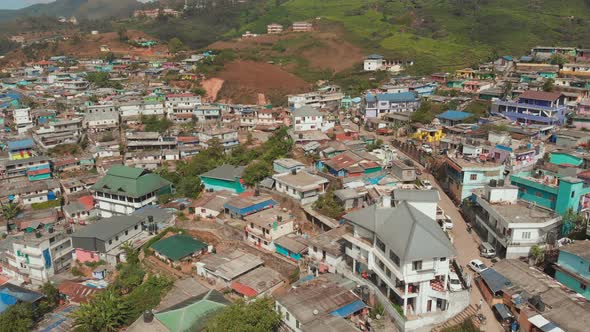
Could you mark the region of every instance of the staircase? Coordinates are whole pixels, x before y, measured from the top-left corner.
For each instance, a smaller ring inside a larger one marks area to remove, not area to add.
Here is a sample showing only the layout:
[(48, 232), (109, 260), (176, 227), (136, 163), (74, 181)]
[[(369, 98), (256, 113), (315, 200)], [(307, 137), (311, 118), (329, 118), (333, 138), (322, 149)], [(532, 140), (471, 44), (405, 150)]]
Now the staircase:
[(471, 318), (476, 315), (477, 311), (475, 305), (469, 305), (466, 309), (461, 312), (444, 323), (435, 327), (430, 331), (435, 332), (439, 332), (446, 328), (449, 328), (460, 324), (466, 320)]

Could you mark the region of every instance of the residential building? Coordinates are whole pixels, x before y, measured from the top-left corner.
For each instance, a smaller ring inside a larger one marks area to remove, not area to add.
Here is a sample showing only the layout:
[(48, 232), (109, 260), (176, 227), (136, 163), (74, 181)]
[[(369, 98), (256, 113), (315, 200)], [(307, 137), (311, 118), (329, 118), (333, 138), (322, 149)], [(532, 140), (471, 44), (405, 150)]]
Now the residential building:
[(345, 234), (344, 238), (347, 242), (345, 250), (346, 254), (352, 262), (352, 272), (365, 275), (373, 283), (379, 287), (379, 291), (392, 302), (401, 306), (406, 320), (397, 324), (403, 324), (405, 330), (413, 329), (445, 321), (465, 309), (469, 303), (469, 295), (467, 290), (451, 293), (448, 287), (448, 281), (450, 270), (450, 261), (455, 255), (455, 251), (448, 238), (433, 218), (422, 212), (421, 208), (406, 201), (400, 201), (392, 207), (385, 204), (381, 206), (376, 205), (349, 213), (342, 218), (354, 227), (353, 234)]
[[(377, 54), (373, 54), (365, 57), (363, 67), (364, 71), (378, 71), (383, 70), (392, 72), (397, 73), (401, 71), (405, 68), (406, 63), (401, 61), (390, 61), (386, 60), (383, 56)], [(411, 61), (409, 64), (412, 65)]]
[(349, 150), (335, 156), (327, 160), (321, 160), (317, 162), (316, 167), (321, 170), (324, 170), (331, 175), (339, 177), (356, 177), (381, 171), (382, 167), (378, 157), (364, 151), (358, 150), (357, 151)]
[(408, 160), (410, 162), (405, 162), (401, 160), (391, 160), (390, 167), (391, 165), (391, 173), (401, 181), (404, 182), (413, 182), (417, 179), (416, 170), (416, 166), (414, 166), (413, 162)]
[(296, 160), (289, 158), (280, 158), (282, 159), (277, 159), (273, 161), (273, 171), (276, 173), (281, 173), (292, 172), (293, 170), (298, 171), (306, 167), (305, 166), (304, 164)]
[(381, 118), (386, 115), (391, 113), (408, 112), (412, 112), (418, 109), (420, 103), (415, 94), (411, 92), (403, 92), (401, 93), (379, 93), (375, 95), (371, 93), (367, 94), (365, 98), (366, 103), (364, 113), (365, 119), (376, 118)]
[(46, 231), (37, 231), (30, 233), (25, 233), (12, 243), (12, 255), (8, 255), (8, 267), (6, 272), (13, 278), (21, 282), (29, 281), (35, 285), (41, 285), (47, 282), (56, 274), (67, 270), (71, 265), (73, 248), (70, 236), (71, 228), (49, 226)]
[(258, 247), (271, 251), (275, 251), (274, 241), (281, 237), (294, 232), (295, 230), (294, 219), (291, 215), (276, 208), (271, 208), (244, 217), (244, 220), (248, 223), (245, 229), (245, 234), (247, 241), (251, 242)]
[(157, 213), (153, 211), (149, 211), (150, 215), (139, 214), (109, 217), (98, 221), (78, 230), (71, 235), (75, 259), (82, 263), (87, 262), (95, 262), (102, 260), (113, 266), (125, 260), (125, 253), (121, 246), (127, 242), (131, 243), (135, 246), (142, 243), (148, 239), (150, 233), (158, 231), (158, 223), (165, 224), (169, 222), (172, 218), (169, 214), (163, 213)]
[(13, 117), (15, 126), (18, 134), (25, 134), (28, 130), (33, 128), (33, 122), (30, 114), (31, 108), (24, 108), (22, 109), (17, 109), (13, 110)]
[(84, 116), (84, 120), (83, 125), (87, 130), (95, 132), (108, 131), (108, 130), (117, 129), (119, 126), (119, 112), (95, 112), (93, 113), (89, 113)]
[(285, 194), (304, 205), (313, 203), (320, 197), (318, 196), (325, 193), (329, 181), (323, 177), (309, 173), (305, 171), (296, 172), (277, 174), (273, 175), (273, 179), (276, 181), (275, 188), (277, 192)]
[(25, 177), (30, 181), (44, 180), (45, 179), (51, 178), (51, 159), (46, 156), (35, 156), (26, 159), (6, 160), (0, 160), (0, 178), (5, 179), (11, 179)]
[(155, 253), (156, 257), (157, 257), (173, 266), (180, 266), (180, 263), (190, 261), (194, 258), (206, 252), (208, 248), (207, 244), (200, 241), (188, 235), (182, 234), (175, 234), (175, 235), (161, 239), (151, 245), (150, 247)]
[(533, 91), (527, 90), (519, 96), (518, 101), (512, 101), (496, 100), (492, 102), (491, 114), (499, 114), (519, 123), (525, 124), (540, 124), (561, 125), (565, 123), (568, 112), (565, 102), (565, 98), (563, 94), (559, 92), (553, 92)]
[(293, 123), (295, 131), (301, 131), (322, 130), (324, 122), (324, 115), (318, 110), (310, 106), (303, 106), (295, 111), (293, 114)]
[(442, 180), (443, 188), (448, 191), (450, 195), (456, 202), (460, 202), (471, 195), (474, 189), (480, 189), (489, 184), (491, 180), (498, 181), (504, 181), (505, 175), (504, 176), (505, 167), (503, 164), (492, 162), (486, 162), (470, 161), (465, 159), (446, 157), (445, 162), (445, 174)]
[(94, 200), (91, 195), (87, 195), (79, 198), (79, 199), (71, 201), (63, 207), (64, 216), (67, 222), (75, 224), (86, 224), (91, 218), (96, 217), (96, 211), (94, 208)]
[(521, 260), (500, 260), (473, 280), (481, 291), (484, 300), (491, 304), (504, 304), (517, 322), (520, 331), (529, 332), (560, 330), (565, 331), (585, 331), (590, 320), (590, 302), (565, 287), (555, 280), (536, 268)]
[(307, 255), (313, 261), (312, 266), (321, 273), (328, 272), (335, 273), (338, 266), (344, 261), (346, 256), (342, 248), (346, 245), (346, 241), (344, 238), (344, 234), (351, 233), (352, 229), (351, 225), (345, 224), (322, 233), (308, 239), (308, 246)]
[(272, 131), (280, 128), (283, 124), (288, 125), (283, 120), (284, 116), (283, 115), (283, 111), (275, 109), (262, 109), (257, 111), (256, 129), (264, 131)]
[(232, 283), (240, 277), (257, 268), (263, 265), (262, 259), (254, 255), (241, 250), (235, 250), (231, 251), (204, 256), (200, 261), (195, 263), (197, 270), (197, 275), (205, 278), (214, 284), (223, 287), (230, 287)]
[(230, 286), (233, 291), (247, 299), (269, 296), (275, 290), (284, 284), (283, 278), (280, 273), (268, 267), (261, 266), (239, 277), (234, 281), (232, 282)]
[(580, 146), (584, 146), (590, 143), (590, 136), (587, 132), (580, 130), (581, 131), (576, 130), (572, 130), (566, 129), (567, 130), (562, 130), (557, 133), (555, 142), (558, 147), (565, 148), (575, 149)]
[(280, 314), (282, 322), (290, 331), (300, 332), (305, 331), (333, 331), (335, 330), (345, 332), (355, 331), (357, 329), (345, 319), (365, 309), (367, 305), (353, 292), (337, 283), (332, 281), (326, 276), (321, 276), (312, 280), (300, 283), (285, 293), (276, 298), (276, 306), (275, 310)]
[(260, 195), (256, 192), (249, 192), (241, 195), (232, 197), (224, 204), (225, 212), (227, 214), (233, 218), (242, 219), (249, 215), (268, 209), (272, 208), (278, 203), (269, 195)]
[(563, 216), (570, 208), (575, 212), (586, 212), (590, 207), (590, 187), (586, 185), (582, 179), (569, 176), (563, 176), (549, 171), (537, 170), (532, 172), (523, 172), (516, 174), (510, 176), (511, 184), (519, 187), (518, 196), (521, 199), (552, 210)]
[(60, 185), (58, 181), (51, 179), (41, 180), (33, 182), (25, 181), (21, 181), (1, 182), (2, 191), (0, 193), (0, 198), (13, 201), (26, 206), (36, 203), (42, 203), (44, 202), (58, 199), (61, 195)]
[(127, 150), (131, 151), (142, 150), (169, 150), (176, 149), (178, 145), (177, 137), (167, 137), (163, 136), (156, 132), (126, 132), (125, 135)]
[(83, 128), (83, 118), (75, 118), (70, 120), (62, 120), (55, 122), (50, 122), (46, 125), (40, 126), (34, 131), (33, 137), (38, 144), (45, 149), (49, 149), (61, 144), (73, 144), (77, 143), (82, 134)]
[(157, 197), (162, 194), (172, 193), (172, 186), (170, 182), (155, 174), (142, 169), (118, 165), (114, 165), (108, 170), (107, 174), (91, 187), (95, 201), (97, 202), (98, 212), (102, 217), (109, 217), (117, 215), (127, 215), (145, 206), (157, 204)]
[(344, 96), (339, 87), (335, 86), (327, 86), (321, 88), (316, 91), (293, 95), (288, 95), (288, 105), (291, 111), (294, 111), (304, 106), (309, 106), (317, 108), (321, 108), (333, 106), (339, 106)]
[(293, 261), (298, 262), (304, 259), (304, 254), (308, 251), (308, 246), (306, 240), (302, 237), (298, 235), (294, 234), (290, 234), (285, 236), (280, 237), (274, 241), (274, 246), (276, 250), (276, 253), (281, 255)]
[(3, 304), (0, 308), (0, 314), (7, 310), (13, 305), (19, 303), (27, 303), (31, 304), (32, 308), (35, 309), (39, 306), (40, 302), (46, 297), (42, 293), (30, 290), (26, 288), (15, 285), (11, 283), (6, 283), (0, 286), (0, 296), (2, 299)]
[(559, 248), (559, 255), (555, 266), (556, 270), (555, 275), (555, 279), (577, 293), (590, 300), (590, 240), (585, 240), (581, 241), (576, 241), (573, 243)]
[(313, 24), (308, 22), (294, 22), (292, 25), (292, 31), (295, 32), (309, 32), (313, 30)]
[(245, 168), (244, 166), (234, 166), (225, 164), (205, 173), (200, 176), (202, 182), (206, 190), (216, 191), (227, 190), (234, 193), (241, 193), (245, 191), (245, 187), (242, 178)]
[(24, 139), (16, 140), (12, 141), (8, 141), (7, 144), (8, 155), (10, 160), (15, 160), (26, 159), (34, 156), (35, 154), (34, 147), (34, 143), (32, 139), (28, 138)]
[(222, 191), (211, 192), (207, 191), (201, 194), (199, 199), (190, 204), (189, 208), (189, 212), (201, 218), (215, 218), (224, 211), (224, 204), (230, 199), (233, 194), (231, 191), (221, 190)]
[(267, 25), (267, 34), (279, 34), (283, 32), (283, 25), (275, 23), (272, 23)]
[(216, 128), (211, 130), (200, 131), (198, 134), (199, 140), (201, 145), (205, 148), (209, 147), (208, 142), (213, 139), (216, 139), (220, 141), (226, 151), (228, 151), (239, 144), (238, 132), (234, 129), (226, 128)]
[(475, 227), (483, 241), (491, 244), (495, 249), (499, 257), (510, 259), (524, 257), (528, 257), (533, 246), (543, 247), (547, 244), (552, 244), (560, 235), (561, 217), (550, 209), (534, 205), (518, 199), (518, 187), (509, 185), (503, 186), (489, 185), (473, 194), (473, 214)]
[(453, 126), (457, 124), (463, 123), (466, 120), (473, 117), (473, 114), (466, 112), (459, 111), (453, 110), (448, 110), (436, 116), (436, 118), (440, 120), (441, 125)]
[(194, 108), (193, 113), (195, 118), (197, 122), (212, 121), (221, 121), (222, 112), (221, 107), (213, 105), (198, 105)]

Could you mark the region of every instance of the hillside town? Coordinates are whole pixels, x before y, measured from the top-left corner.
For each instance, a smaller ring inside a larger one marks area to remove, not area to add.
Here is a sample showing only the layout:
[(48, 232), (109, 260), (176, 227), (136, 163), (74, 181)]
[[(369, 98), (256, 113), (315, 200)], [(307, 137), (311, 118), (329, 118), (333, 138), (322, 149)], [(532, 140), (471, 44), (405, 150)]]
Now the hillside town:
[[(387, 74), (385, 81), (358, 94), (333, 82), (321, 82), (307, 91), (283, 96), (283, 103), (262, 96), (259, 103), (247, 104), (216, 100), (194, 84), (207, 78), (201, 69), (222, 55), (214, 50), (195, 53), (186, 58), (151, 59), (140, 55), (96, 57), (57, 56), (0, 69), (0, 321), (17, 325), (18, 310), (30, 310), (28, 331), (225, 331), (241, 309), (261, 316), (256, 331), (471, 331), (585, 331), (590, 322), (590, 228), (590, 50), (571, 47), (536, 47), (524, 56), (504, 56), (473, 68), (413, 77), (406, 72), (415, 62), (372, 54), (365, 57), (361, 72)], [(288, 28), (276, 23), (267, 25), (267, 34), (305, 33), (314, 29), (311, 22), (297, 22)], [(159, 12), (145, 10), (134, 15), (155, 18)], [(151, 40), (135, 40), (137, 47), (151, 47)], [(105, 307), (114, 308), (111, 316), (99, 315)]]

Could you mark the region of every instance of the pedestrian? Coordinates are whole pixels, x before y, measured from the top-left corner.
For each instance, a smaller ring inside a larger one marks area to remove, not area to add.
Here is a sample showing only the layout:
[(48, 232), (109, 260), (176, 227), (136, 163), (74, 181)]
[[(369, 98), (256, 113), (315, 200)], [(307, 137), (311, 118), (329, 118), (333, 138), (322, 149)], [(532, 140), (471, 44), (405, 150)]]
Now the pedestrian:
[(479, 302), (478, 310), (481, 311), (483, 302), (483, 299), (480, 299)]

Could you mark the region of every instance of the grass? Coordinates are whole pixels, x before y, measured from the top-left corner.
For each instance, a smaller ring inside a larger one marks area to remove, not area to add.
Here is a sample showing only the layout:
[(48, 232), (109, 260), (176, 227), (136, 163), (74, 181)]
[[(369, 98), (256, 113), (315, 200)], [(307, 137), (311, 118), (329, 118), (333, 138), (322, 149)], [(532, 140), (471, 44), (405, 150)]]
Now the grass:
[(539, 0), (534, 2), (514, 0), (477, 1), (451, 1), (429, 0), (401, 1), (367, 0), (325, 0), (320, 2), (312, 0), (290, 0), (277, 7), (274, 1), (269, 0), (256, 6), (258, 13), (264, 13), (253, 20), (243, 21), (239, 29), (235, 29), (227, 36), (236, 36), (243, 31), (250, 30), (257, 33), (264, 33), (266, 24), (273, 22), (287, 24), (299, 20), (312, 21), (316, 24), (327, 21), (342, 25), (348, 33), (346, 37), (354, 43), (364, 48), (367, 53), (378, 52), (388, 56), (415, 61), (414, 73), (427, 73), (435, 71), (449, 71), (481, 62), (503, 54), (521, 55), (537, 44), (552, 45), (557, 44), (579, 46), (590, 44), (590, 4), (582, 0), (569, 0), (565, 1)]
[(39, 203), (35, 203), (31, 204), (32, 209), (35, 210), (40, 210), (57, 207), (61, 206), (61, 199), (56, 199), (58, 200), (50, 200), (45, 202)]

